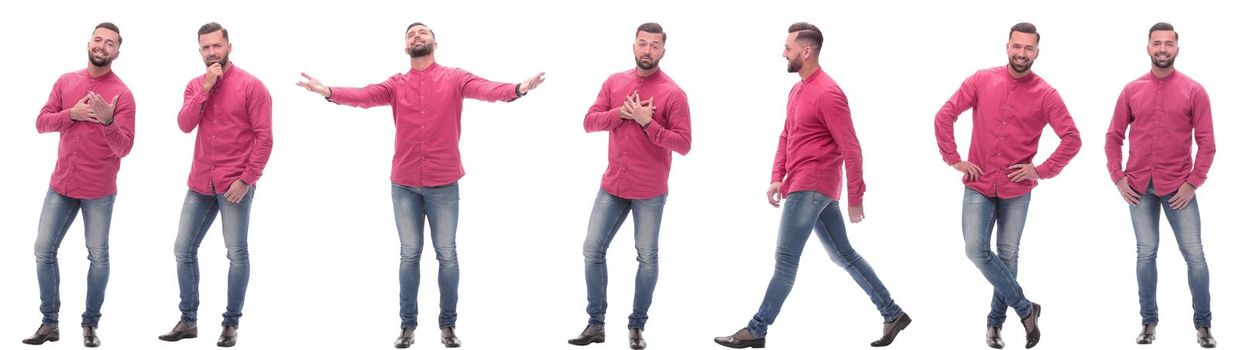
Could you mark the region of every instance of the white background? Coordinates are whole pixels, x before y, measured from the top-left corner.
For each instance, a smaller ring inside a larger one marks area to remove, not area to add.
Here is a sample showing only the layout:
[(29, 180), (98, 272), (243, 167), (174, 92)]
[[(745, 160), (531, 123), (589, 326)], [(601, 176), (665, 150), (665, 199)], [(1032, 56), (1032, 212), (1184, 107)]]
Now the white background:
[[(586, 2), (502, 1), (486, 2), (364, 1), (291, 3), (250, 1), (170, 2), (10, 2), (1, 15), (4, 123), (0, 123), (4, 193), (0, 216), (0, 348), (14, 348), (39, 325), (38, 292), (31, 249), (59, 138), (35, 133), (33, 122), (57, 76), (87, 66), (85, 43), (98, 21), (116, 22), (125, 40), (113, 68), (132, 90), (138, 103), (136, 147), (123, 162), (111, 234), (111, 277), (99, 335), (111, 349), (212, 349), (224, 307), (227, 263), (217, 223), (201, 246), (200, 338), (171, 344), (155, 339), (178, 321), (178, 295), (172, 251), (194, 140), (174, 125), (186, 82), (205, 71), (196, 49), (196, 29), (215, 20), (231, 30), (234, 62), (265, 82), (274, 99), (275, 149), (257, 190), (249, 236), (252, 272), (238, 346), (246, 348), (389, 348), (399, 329), (397, 272), (398, 250), (388, 180), (394, 133), (389, 107), (364, 110), (333, 105), (293, 85), (304, 70), (332, 85), (361, 86), (409, 69), (401, 35), (409, 22), (425, 21), (438, 33), (437, 61), (493, 80), (519, 82), (540, 71), (548, 72), (544, 86), (512, 104), (466, 103), (461, 147), (467, 174), (461, 182), (459, 334), (468, 348), (575, 348), (564, 343), (587, 323), (581, 247), (591, 206), (606, 164), (606, 134), (584, 134), (581, 120), (607, 75), (634, 67), (629, 45), (640, 22), (660, 21), (669, 35), (662, 67), (689, 94), (694, 140), (691, 154), (675, 157), (661, 237), (661, 275), (645, 336), (653, 349), (713, 349), (711, 339), (743, 327), (757, 308), (771, 274), (779, 214), (764, 198), (788, 92), (797, 79), (780, 55), (789, 23), (812, 21), (826, 34), (821, 64), (846, 90), (865, 157), (867, 221), (848, 227), (851, 240), (914, 320), (894, 348), (981, 348), (991, 289), (964, 254), (960, 227), (961, 175), (940, 161), (930, 121), (943, 102), (974, 71), (1003, 64), (1008, 28), (1020, 20), (1036, 23), (1044, 38), (1034, 70), (1059, 90), (1083, 136), (1083, 149), (1059, 177), (1042, 182), (1034, 193), (1021, 251), (1020, 280), (1028, 297), (1044, 305), (1042, 349), (1107, 348), (1178, 349), (1196, 347), (1184, 263), (1165, 224), (1160, 271), (1161, 328), (1154, 346), (1133, 345), (1140, 326), (1134, 271), (1134, 241), (1128, 214), (1106, 173), (1102, 138), (1123, 85), (1148, 71), (1146, 30), (1158, 20), (1175, 24), (1182, 37), (1178, 68), (1204, 85), (1212, 97), (1219, 151), (1207, 184), (1198, 191), (1211, 272), (1215, 333), (1225, 348), (1235, 342), (1235, 217), (1227, 196), (1235, 194), (1234, 122), (1233, 27), (1220, 2), (953, 1), (949, 2)], [(797, 285), (768, 337), (770, 349), (864, 348), (880, 335), (881, 317), (844, 271), (831, 263), (814, 238), (804, 252)], [(62, 340), (46, 348), (77, 348), (87, 266), (79, 218), (61, 247)], [(590, 348), (624, 349), (635, 264), (631, 227), (626, 225), (611, 248), (610, 341)], [(417, 347), (437, 348), (435, 261), (426, 247)], [(1010, 347), (1022, 346), (1022, 329), (1012, 312), (1004, 334)], [(956, 125), (961, 154), (966, 154), (971, 112)], [(1059, 142), (1048, 128), (1037, 161), (1043, 161)]]

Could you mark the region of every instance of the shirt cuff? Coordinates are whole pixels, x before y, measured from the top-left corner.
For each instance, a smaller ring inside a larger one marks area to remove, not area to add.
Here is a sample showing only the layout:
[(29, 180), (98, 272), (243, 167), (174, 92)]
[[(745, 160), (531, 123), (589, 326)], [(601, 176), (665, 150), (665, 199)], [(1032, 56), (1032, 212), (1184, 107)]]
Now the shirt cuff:
[(952, 166), (958, 163), (962, 160), (958, 155), (950, 155), (948, 156), (944, 156), (943, 159), (947, 164), (948, 165)]
[(1206, 180), (1202, 177), (1201, 177), (1194, 173), (1189, 174), (1185, 182), (1191, 185), (1195, 188), (1200, 188)]

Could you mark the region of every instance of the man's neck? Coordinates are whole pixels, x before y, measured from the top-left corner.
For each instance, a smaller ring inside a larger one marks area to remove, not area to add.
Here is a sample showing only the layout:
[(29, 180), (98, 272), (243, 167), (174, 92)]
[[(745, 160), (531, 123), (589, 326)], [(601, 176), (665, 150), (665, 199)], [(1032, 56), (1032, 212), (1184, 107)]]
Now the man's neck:
[(110, 65), (102, 67), (96, 66), (93, 64), (88, 64), (88, 70), (87, 68), (88, 75), (92, 78), (98, 78), (103, 76), (110, 72)]
[(420, 71), (424, 70), (435, 63), (433, 53), (425, 56), (416, 57), (412, 57), (410, 60), (411, 67), (415, 70)]
[(1164, 68), (1159, 67), (1155, 65), (1152, 68), (1152, 73), (1155, 77), (1159, 79), (1163, 79), (1169, 76), (1175, 72), (1175, 67), (1171, 66)]

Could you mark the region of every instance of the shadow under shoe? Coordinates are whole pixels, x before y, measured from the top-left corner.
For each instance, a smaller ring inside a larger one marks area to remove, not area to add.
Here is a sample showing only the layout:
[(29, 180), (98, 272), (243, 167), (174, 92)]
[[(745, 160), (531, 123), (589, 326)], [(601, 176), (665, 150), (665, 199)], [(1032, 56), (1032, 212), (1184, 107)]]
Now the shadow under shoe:
[(732, 336), (717, 337), (713, 340), (718, 344), (730, 348), (765, 348), (765, 337), (755, 337), (747, 328), (743, 328), (731, 335)]

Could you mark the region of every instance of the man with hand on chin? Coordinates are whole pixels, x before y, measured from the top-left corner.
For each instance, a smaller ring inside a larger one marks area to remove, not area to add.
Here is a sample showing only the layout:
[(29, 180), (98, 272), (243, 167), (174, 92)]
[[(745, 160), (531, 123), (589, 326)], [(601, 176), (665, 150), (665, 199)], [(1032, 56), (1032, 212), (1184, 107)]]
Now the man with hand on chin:
[(227, 304), (222, 323), (223, 329), (216, 345), (229, 348), (235, 344), (250, 271), (247, 240), (250, 212), (256, 184), (262, 174), (271, 152), (273, 141), (271, 126), (271, 97), (264, 85), (255, 77), (232, 64), (229, 59), (231, 48), (227, 30), (217, 23), (204, 24), (198, 31), (199, 50), (206, 66), (206, 73), (190, 81), (184, 93), (184, 104), (178, 116), (179, 127), (186, 133), (198, 129), (192, 166), (188, 182), (189, 188), (183, 206), (178, 233), (174, 246), (180, 292), (181, 319), (172, 331), (159, 337), (166, 342), (197, 337), (197, 321), (199, 272), (197, 257), (197, 249), (217, 215), (222, 215), (223, 236), (230, 265), (228, 275)]

